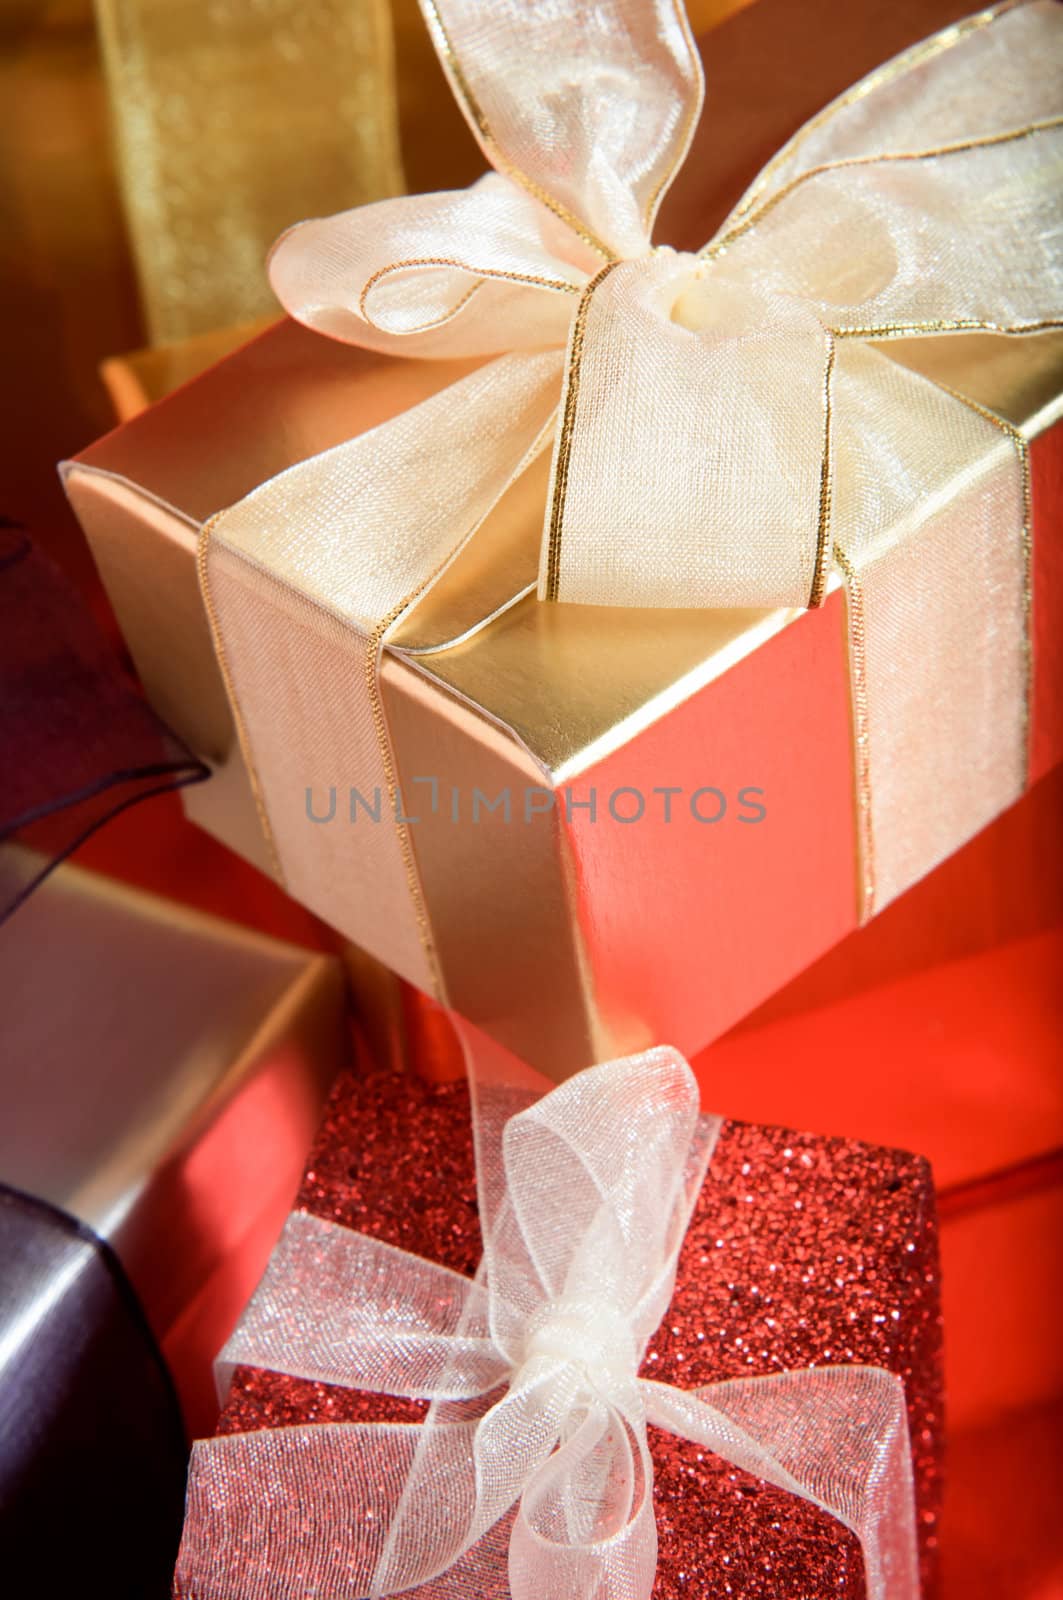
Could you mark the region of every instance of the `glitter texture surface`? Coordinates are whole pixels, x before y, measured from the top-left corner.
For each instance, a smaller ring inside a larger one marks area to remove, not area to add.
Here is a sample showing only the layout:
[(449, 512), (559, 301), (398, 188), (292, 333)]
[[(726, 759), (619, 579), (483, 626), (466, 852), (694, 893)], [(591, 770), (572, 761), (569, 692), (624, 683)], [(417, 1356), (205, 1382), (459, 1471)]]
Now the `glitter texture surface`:
[[(677, 1294), (647, 1354), (645, 1374), (688, 1388), (719, 1379), (827, 1363), (855, 1362), (885, 1366), (903, 1377), (907, 1389), (919, 1511), (924, 1600), (936, 1594), (937, 1521), (940, 1507), (941, 1353), (936, 1227), (929, 1168), (919, 1157), (858, 1143), (729, 1122), (724, 1126), (681, 1253)], [(467, 1090), (463, 1084), (429, 1085), (409, 1076), (345, 1074), (335, 1086), (297, 1203), (318, 1214), (471, 1275), (481, 1256)], [(737, 1600), (862, 1600), (866, 1591), (857, 1539), (826, 1513), (723, 1462), (699, 1447), (651, 1429), (660, 1548), (655, 1600), (733, 1596)], [(415, 1403), (239, 1368), (218, 1431), (230, 1432), (318, 1421), (410, 1420), (424, 1411)]]

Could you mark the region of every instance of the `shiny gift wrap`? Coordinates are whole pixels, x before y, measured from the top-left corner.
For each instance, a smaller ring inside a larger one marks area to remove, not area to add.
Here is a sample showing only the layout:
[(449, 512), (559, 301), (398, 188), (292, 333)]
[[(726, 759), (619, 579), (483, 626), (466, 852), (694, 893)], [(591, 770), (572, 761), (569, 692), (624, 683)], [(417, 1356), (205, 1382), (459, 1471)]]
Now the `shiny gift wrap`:
[[(700, 255), (650, 248), (652, 217), (697, 121), (701, 73), (680, 18), (663, 0), (625, 34), (623, 5), (599, 11), (589, 38), (574, 12), (465, 35), (466, 7), (427, 8), (443, 62), (497, 172), (460, 194), (401, 201), (293, 230), (275, 251), (272, 277), (288, 309), (328, 339), (317, 352), (282, 328), (204, 381), (197, 401), (175, 398), (74, 465), (67, 480), (153, 696), (224, 780), (188, 807), (361, 945), (525, 1055), (560, 1073), (663, 1036), (696, 1050), (986, 824), (1059, 756), (1058, 704), (1043, 675), (1060, 605), (1046, 539), (1040, 473), (1055, 462), (1061, 360), (1054, 253), (1060, 14), (1050, 5), (1009, 6), (961, 24), (871, 76), (786, 145)], [(134, 542), (145, 525), (186, 596), (182, 618), (153, 597)], [(1012, 232), (989, 249), (972, 195), (989, 196)], [(234, 413), (273, 374), (288, 387), (250, 420)], [(219, 665), (211, 662), (188, 559), (198, 525), (198, 572)], [(225, 423), (224, 462), (202, 437), (204, 403)], [(597, 63), (580, 90), (550, 67), (566, 57)], [(767, 2), (721, 29), (758, 25), (768, 54), (773, 20)], [(527, 998), (538, 987), (556, 998), (545, 1027)], [(341, 339), (407, 359), (395, 364), (334, 346)], [(529, 84), (510, 46), (527, 45)], [(618, 115), (618, 83), (638, 110)]]
[[(172, 1382), (119, 1263), (98, 1238), (66, 1214), (0, 1182), (0, 1561), (6, 1582), (24, 1593), (74, 1593), (88, 1563), (106, 1567), (108, 1593), (117, 1600), (164, 1595), (173, 1550), (177, 1547), (187, 1446)], [(59, 1506), (64, 1510), (64, 1539), (49, 1543), (48, 1534)]]
[[(170, 1371), (189, 1429), (200, 1430), (215, 1415), (211, 1363), (258, 1274), (291, 1202), (324, 1095), (344, 1056), (343, 987), (339, 964), (67, 866), (61, 866), (0, 929), (0, 1076), (4, 1109), (0, 1124), (0, 1184), (30, 1207), (63, 1220), (72, 1244), (52, 1272), (46, 1255), (27, 1259), (14, 1298), (0, 1294), (0, 1385), (7, 1443), (39, 1464), (49, 1459), (47, 1326), (57, 1308), (73, 1317), (91, 1344), (93, 1281), (106, 1278), (88, 1242), (93, 1240), (127, 1285)], [(54, 1408), (60, 1427), (79, 1410), (77, 1365), (70, 1372), (70, 1406)], [(24, 1539), (41, 1526), (26, 1513), (19, 1529)], [(46, 1471), (37, 1485), (51, 1514)]]
[[(371, 1475), (350, 1481), (322, 1522), (316, 1520), (332, 1484), (316, 1477), (311, 1463), (331, 1448), (348, 1423), (417, 1423), (424, 1406), (347, 1386), (364, 1355), (373, 1302), (399, 1290), (405, 1251), (440, 1264), (449, 1298), (480, 1258), (482, 1221), (497, 1216), (498, 1194), (474, 1178), (468, 1092), (463, 1085), (431, 1086), (402, 1074), (340, 1079), (311, 1157), (290, 1236), (310, 1234), (267, 1278), (224, 1359), (237, 1361), (255, 1349), (281, 1367), (309, 1333), (317, 1353), (299, 1377), (238, 1366), (216, 1443), (197, 1447), (177, 1592), (189, 1596), (227, 1596), (391, 1592), (387, 1582), (349, 1589), (358, 1565), (342, 1566), (355, 1505), (392, 1499), (388, 1483)], [(801, 1377), (875, 1368), (888, 1386), (901, 1378), (907, 1399), (924, 1595), (933, 1593), (940, 1462), (940, 1337), (933, 1199), (926, 1166), (917, 1158), (850, 1142), (702, 1118), (703, 1147), (684, 1181), (694, 1206), (678, 1257), (675, 1293), (645, 1352), (640, 1372), (657, 1397), (710, 1385), (705, 1397), (738, 1407), (737, 1395)], [(674, 1418), (649, 1433), (659, 1547), (654, 1596), (726, 1591), (749, 1596), (910, 1593), (896, 1564), (879, 1592), (853, 1532), (774, 1477), (773, 1484), (676, 1434)], [(645, 1160), (657, 1159), (683, 1109), (675, 1054), (661, 1050), (637, 1063), (610, 1063), (559, 1091), (580, 1104), (603, 1075), (650, 1069), (649, 1128), (635, 1141)], [(522, 1547), (505, 1575), (508, 1522), (453, 1571), (427, 1583), (423, 1593), (505, 1596), (529, 1553)], [(570, 1122), (556, 1144), (528, 1139), (525, 1182), (539, 1165), (581, 1188), (565, 1160), (566, 1138), (593, 1143), (609, 1122), (600, 1114)], [(376, 1267), (349, 1296), (327, 1238), (361, 1243)], [(627, 1215), (634, 1251), (667, 1222), (667, 1191)], [(411, 1335), (408, 1396), (441, 1358), (418, 1349), (413, 1298), (403, 1301)], [(539, 1594), (582, 1595), (585, 1571), (561, 1582), (549, 1564)], [(598, 1273), (607, 1241), (585, 1257), (576, 1248), (565, 1282)], [(507, 1296), (520, 1291), (507, 1269), (513, 1241), (488, 1252), (488, 1278), (501, 1269)], [(294, 1447), (306, 1457), (295, 1516), (284, 1486)], [(634, 1148), (602, 1187), (613, 1197), (640, 1170)], [(302, 1309), (287, 1301), (280, 1281), (288, 1271), (304, 1286)], [(556, 1354), (564, 1362), (579, 1334), (577, 1307)], [(550, 1492), (524, 1499), (531, 1520), (548, 1511)], [(266, 1502), (258, 1476), (271, 1460), (278, 1476)], [(309, 1302), (336, 1295), (331, 1314), (307, 1313)], [(626, 1125), (633, 1140), (642, 1123), (633, 1098)], [(569, 1527), (570, 1542), (589, 1532), (584, 1512)], [(593, 1498), (606, 1481), (592, 1472), (582, 1486)], [(514, 1123), (505, 1136), (513, 1182)], [(612, 1583), (618, 1582), (624, 1563), (613, 1549)], [(788, 1446), (801, 1456), (800, 1427)], [(551, 1096), (534, 1109), (547, 1120)], [(671, 1294), (667, 1273), (654, 1293)], [(545, 1283), (554, 1268), (538, 1256)], [(426, 1525), (441, 1526), (426, 1502)], [(540, 1216), (548, 1232), (561, 1218)], [(327, 1571), (334, 1550), (342, 1567)], [(396, 1302), (389, 1325), (402, 1323)], [(460, 1524), (459, 1494), (450, 1509)], [(594, 1341), (583, 1352), (593, 1367)]]

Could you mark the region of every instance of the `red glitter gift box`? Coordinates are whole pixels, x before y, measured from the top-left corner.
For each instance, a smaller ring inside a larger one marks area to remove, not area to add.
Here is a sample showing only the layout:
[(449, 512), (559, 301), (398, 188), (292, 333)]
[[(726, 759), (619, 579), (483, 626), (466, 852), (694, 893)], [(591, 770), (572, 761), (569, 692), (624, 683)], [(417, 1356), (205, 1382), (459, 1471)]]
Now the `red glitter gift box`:
[[(905, 1381), (914, 1461), (924, 1598), (934, 1595), (941, 1480), (941, 1344), (935, 1207), (928, 1165), (920, 1157), (855, 1142), (727, 1121), (722, 1131), (684, 1243), (674, 1300), (648, 1351), (644, 1373), (681, 1387), (826, 1363), (864, 1363), (888, 1368)], [(467, 1087), (380, 1072), (367, 1076), (346, 1073), (337, 1083), (309, 1162), (297, 1205), (320, 1216), (471, 1275), (481, 1254)], [(660, 1548), (655, 1600), (720, 1593), (752, 1600), (865, 1596), (863, 1561), (856, 1536), (816, 1506), (768, 1485), (690, 1443), (651, 1429)], [(410, 1421), (424, 1413), (420, 1404), (239, 1367), (218, 1429), (222, 1434), (317, 1422)]]

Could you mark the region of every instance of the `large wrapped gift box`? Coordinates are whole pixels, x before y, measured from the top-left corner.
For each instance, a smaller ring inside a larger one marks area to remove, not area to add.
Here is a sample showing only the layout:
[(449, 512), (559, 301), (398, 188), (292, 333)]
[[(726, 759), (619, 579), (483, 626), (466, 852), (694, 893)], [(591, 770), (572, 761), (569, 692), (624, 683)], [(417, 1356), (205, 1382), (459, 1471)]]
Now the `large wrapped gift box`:
[(101, 1574), (114, 1595), (159, 1593), (180, 1523), (186, 1434), (207, 1428), (216, 1414), (211, 1365), (264, 1265), (288, 1208), (329, 1085), (346, 1054), (343, 982), (338, 962), (237, 928), (65, 865), (0, 929), (0, 1067), (4, 1109), (0, 1124), (0, 1210), (4, 1263), (0, 1308), (1, 1568), (39, 1593), (70, 1592), (88, 1569)]
[[(917, 1157), (844, 1139), (818, 1137), (730, 1121), (723, 1126), (681, 1254), (677, 1292), (646, 1357), (645, 1374), (682, 1387), (827, 1362), (878, 1364), (902, 1376), (908, 1400), (925, 1596), (934, 1594), (941, 1481), (941, 1332), (934, 1197), (926, 1162)], [(411, 1074), (341, 1075), (310, 1156), (298, 1204), (308, 1211), (471, 1275), (481, 1251), (467, 1089), (462, 1082), (431, 1085)], [(660, 1548), (656, 1597), (722, 1592), (754, 1596), (864, 1595), (863, 1564), (857, 1539), (827, 1514), (685, 1442), (651, 1430)], [(418, 1419), (421, 1405), (243, 1367), (237, 1369), (218, 1430), (227, 1434), (306, 1423)]]
[[(201, 532), (215, 515), (288, 468), (396, 417), (468, 372), (471, 363), (392, 361), (283, 323), (82, 454), (65, 478), (149, 694), (162, 715), (214, 769), (214, 782), (185, 797), (189, 814), (258, 865), (280, 871), (295, 897), (412, 982), (437, 994), (524, 1057), (558, 1074), (665, 1037), (688, 1053), (700, 1049), (857, 926), (862, 895), (844, 597), (835, 581), (818, 611), (640, 611), (512, 599), (521, 574), (533, 582), (546, 474), (527, 471), (440, 580), (389, 627), (377, 681), (403, 812), (397, 835), (387, 792), (361, 792), (356, 747), (366, 649), (342, 624), (345, 601), (303, 591), (295, 546), (283, 581), (263, 577), (257, 556), (236, 579), (230, 606), (257, 684), (254, 740), (248, 740), (247, 683), (219, 664), (196, 571), (210, 565)], [(978, 334), (888, 341), (889, 357), (1004, 417), (1030, 440), (1033, 503), (1031, 781), (1058, 762), (1063, 735), (1055, 665), (1063, 597), (1049, 531), (1059, 506), (1063, 340), (1046, 333), (1018, 340)], [(716, 189), (706, 190), (694, 159), (668, 202), (670, 235), (704, 239), (736, 182), (813, 107), (793, 87), (712, 147)], [(714, 75), (741, 83), (752, 59), (773, 82), (787, 80), (777, 53), (793, 47), (774, 0), (761, 0), (711, 35)], [(880, 20), (875, 60), (956, 14), (948, 4)], [(849, 84), (853, 55), (823, 50), (814, 80), (821, 101)], [(401, 854), (413, 901), (399, 910), (394, 880)], [(819, 0), (808, 26), (835, 27), (837, 6)]]

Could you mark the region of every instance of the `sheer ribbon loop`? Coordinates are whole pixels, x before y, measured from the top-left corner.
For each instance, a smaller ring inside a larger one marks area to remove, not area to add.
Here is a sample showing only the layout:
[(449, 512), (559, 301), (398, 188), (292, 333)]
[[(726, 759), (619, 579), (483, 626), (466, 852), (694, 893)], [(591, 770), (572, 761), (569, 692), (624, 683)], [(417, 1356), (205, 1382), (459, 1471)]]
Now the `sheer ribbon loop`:
[[(648, 1423), (692, 1440), (787, 1491), (812, 1500), (856, 1531), (864, 1552), (869, 1600), (918, 1600), (911, 1465), (903, 1387), (890, 1373), (870, 1368), (822, 1368), (723, 1382), (687, 1393), (637, 1375), (645, 1348), (670, 1299), (679, 1249), (718, 1131), (718, 1120), (698, 1117), (694, 1077), (678, 1053), (659, 1049), (589, 1069), (522, 1109), (500, 1111), (502, 1090), (473, 1082), (484, 1263), (476, 1282), (322, 1220), (296, 1214), (220, 1363), (243, 1363), (431, 1402), (424, 1424), (307, 1425), (198, 1442), (193, 1453), (186, 1527), (178, 1571), (179, 1594), (204, 1600), (265, 1600), (412, 1593), (439, 1600), (449, 1594), (497, 1591), (506, 1574), (514, 1600), (649, 1600), (657, 1561)], [(487, 1330), (505, 1329), (505, 1349)]]

